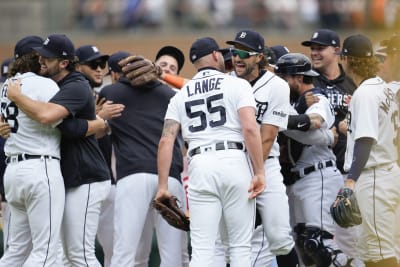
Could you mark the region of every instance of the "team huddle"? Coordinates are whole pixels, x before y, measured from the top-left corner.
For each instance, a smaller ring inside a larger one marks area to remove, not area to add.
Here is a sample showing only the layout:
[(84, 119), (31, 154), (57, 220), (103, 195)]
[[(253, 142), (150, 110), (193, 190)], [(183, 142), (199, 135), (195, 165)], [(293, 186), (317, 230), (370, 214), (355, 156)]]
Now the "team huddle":
[[(44, 39), (38, 36), (27, 36), (16, 42), (13, 59), (7, 61), (6, 79), (1, 89), (1, 111), (0, 134), (3, 139), (5, 160), (2, 198), (4, 250), (0, 266), (79, 266), (148, 267), (153, 237), (155, 232), (162, 267), (251, 267), (304, 267), (400, 267), (400, 227), (395, 223), (400, 217), (399, 117), (400, 105), (399, 89), (400, 35), (381, 42), (381, 47), (376, 51), (369, 37), (359, 34), (350, 35), (341, 42), (337, 32), (327, 29), (318, 29), (302, 45), (310, 48), (310, 56), (293, 52), (281, 45), (268, 46), (259, 32), (247, 29), (238, 32), (222, 49), (212, 37), (199, 38), (192, 43), (188, 56), (197, 72), (190, 80), (179, 76), (186, 58), (181, 50), (173, 46), (163, 46), (152, 61), (125, 51), (117, 51), (110, 55), (102, 54), (95, 45), (85, 45), (77, 48), (65, 34), (53, 34)], [(104, 251), (104, 262), (100, 263), (95, 254), (96, 239)], [(110, 84), (103, 84), (103, 76), (110, 74)]]

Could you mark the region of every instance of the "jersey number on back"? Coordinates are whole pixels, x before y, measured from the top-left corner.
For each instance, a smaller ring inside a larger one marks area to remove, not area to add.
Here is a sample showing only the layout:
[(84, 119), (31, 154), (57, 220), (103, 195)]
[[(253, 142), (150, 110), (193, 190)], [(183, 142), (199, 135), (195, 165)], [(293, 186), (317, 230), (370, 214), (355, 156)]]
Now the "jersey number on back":
[[(5, 84), (1, 93), (2, 100), (1, 103), (1, 115), (5, 121), (6, 122), (10, 125), (12, 133), (16, 133), (18, 130), (18, 126), (19, 126), (17, 118), (18, 112), (18, 108), (14, 102), (10, 102), (6, 97), (7, 88), (7, 84)], [(8, 102), (4, 102), (5, 99)]]
[[(200, 118), (200, 125), (193, 125), (189, 126), (189, 132), (196, 132), (203, 131), (209, 125), (211, 128), (219, 126), (224, 125), (226, 121), (226, 111), (224, 106), (220, 105), (213, 105), (213, 102), (219, 100), (223, 98), (223, 94), (216, 94), (218, 95), (213, 95), (205, 99), (199, 99), (185, 102), (186, 113), (189, 118)], [(193, 111), (193, 107), (200, 106), (204, 105), (205, 103), (209, 114), (215, 113), (219, 113), (219, 120), (211, 120), (207, 123), (207, 117), (205, 112), (201, 110)]]

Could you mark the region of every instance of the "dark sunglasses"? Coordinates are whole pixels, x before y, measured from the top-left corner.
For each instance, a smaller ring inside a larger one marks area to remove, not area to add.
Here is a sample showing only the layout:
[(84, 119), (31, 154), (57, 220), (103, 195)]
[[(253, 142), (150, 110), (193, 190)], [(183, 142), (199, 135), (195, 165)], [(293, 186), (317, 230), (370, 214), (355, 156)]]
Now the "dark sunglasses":
[(240, 57), (238, 58), (245, 59), (252, 57), (250, 56), (261, 54), (257, 52), (252, 52), (238, 49), (232, 48), (230, 50), (231, 55), (235, 57), (238, 56)]
[(106, 66), (106, 61), (89, 61), (91, 62), (87, 62), (84, 64), (88, 66), (93, 70), (95, 70), (100, 66), (101, 69), (104, 69)]

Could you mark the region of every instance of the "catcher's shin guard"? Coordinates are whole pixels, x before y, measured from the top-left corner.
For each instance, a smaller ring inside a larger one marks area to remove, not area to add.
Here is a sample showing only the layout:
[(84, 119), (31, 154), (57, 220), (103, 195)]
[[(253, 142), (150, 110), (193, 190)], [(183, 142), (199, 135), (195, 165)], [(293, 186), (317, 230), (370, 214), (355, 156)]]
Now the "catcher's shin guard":
[(296, 245), (299, 258), (301, 259), (303, 263), (307, 266), (313, 265), (315, 263), (313, 259), (306, 253), (304, 247), (305, 237), (304, 233), (305, 229), (305, 223), (299, 223), (294, 227), (294, 231), (296, 234), (295, 243)]

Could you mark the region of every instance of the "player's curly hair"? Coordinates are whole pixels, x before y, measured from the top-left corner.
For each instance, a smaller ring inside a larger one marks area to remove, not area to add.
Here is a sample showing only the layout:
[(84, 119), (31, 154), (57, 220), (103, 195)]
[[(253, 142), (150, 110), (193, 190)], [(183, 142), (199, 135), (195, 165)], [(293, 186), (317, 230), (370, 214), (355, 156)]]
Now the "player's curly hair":
[(377, 58), (375, 56), (363, 58), (350, 56), (347, 56), (348, 64), (349, 68), (356, 74), (363, 78), (375, 77), (379, 70), (379, 62)]
[(39, 74), (41, 66), (39, 62), (39, 56), (36, 52), (32, 52), (17, 58), (12, 64), (8, 73), (8, 77), (10, 77), (14, 76), (18, 73), (22, 73), (31, 72), (38, 74)]

